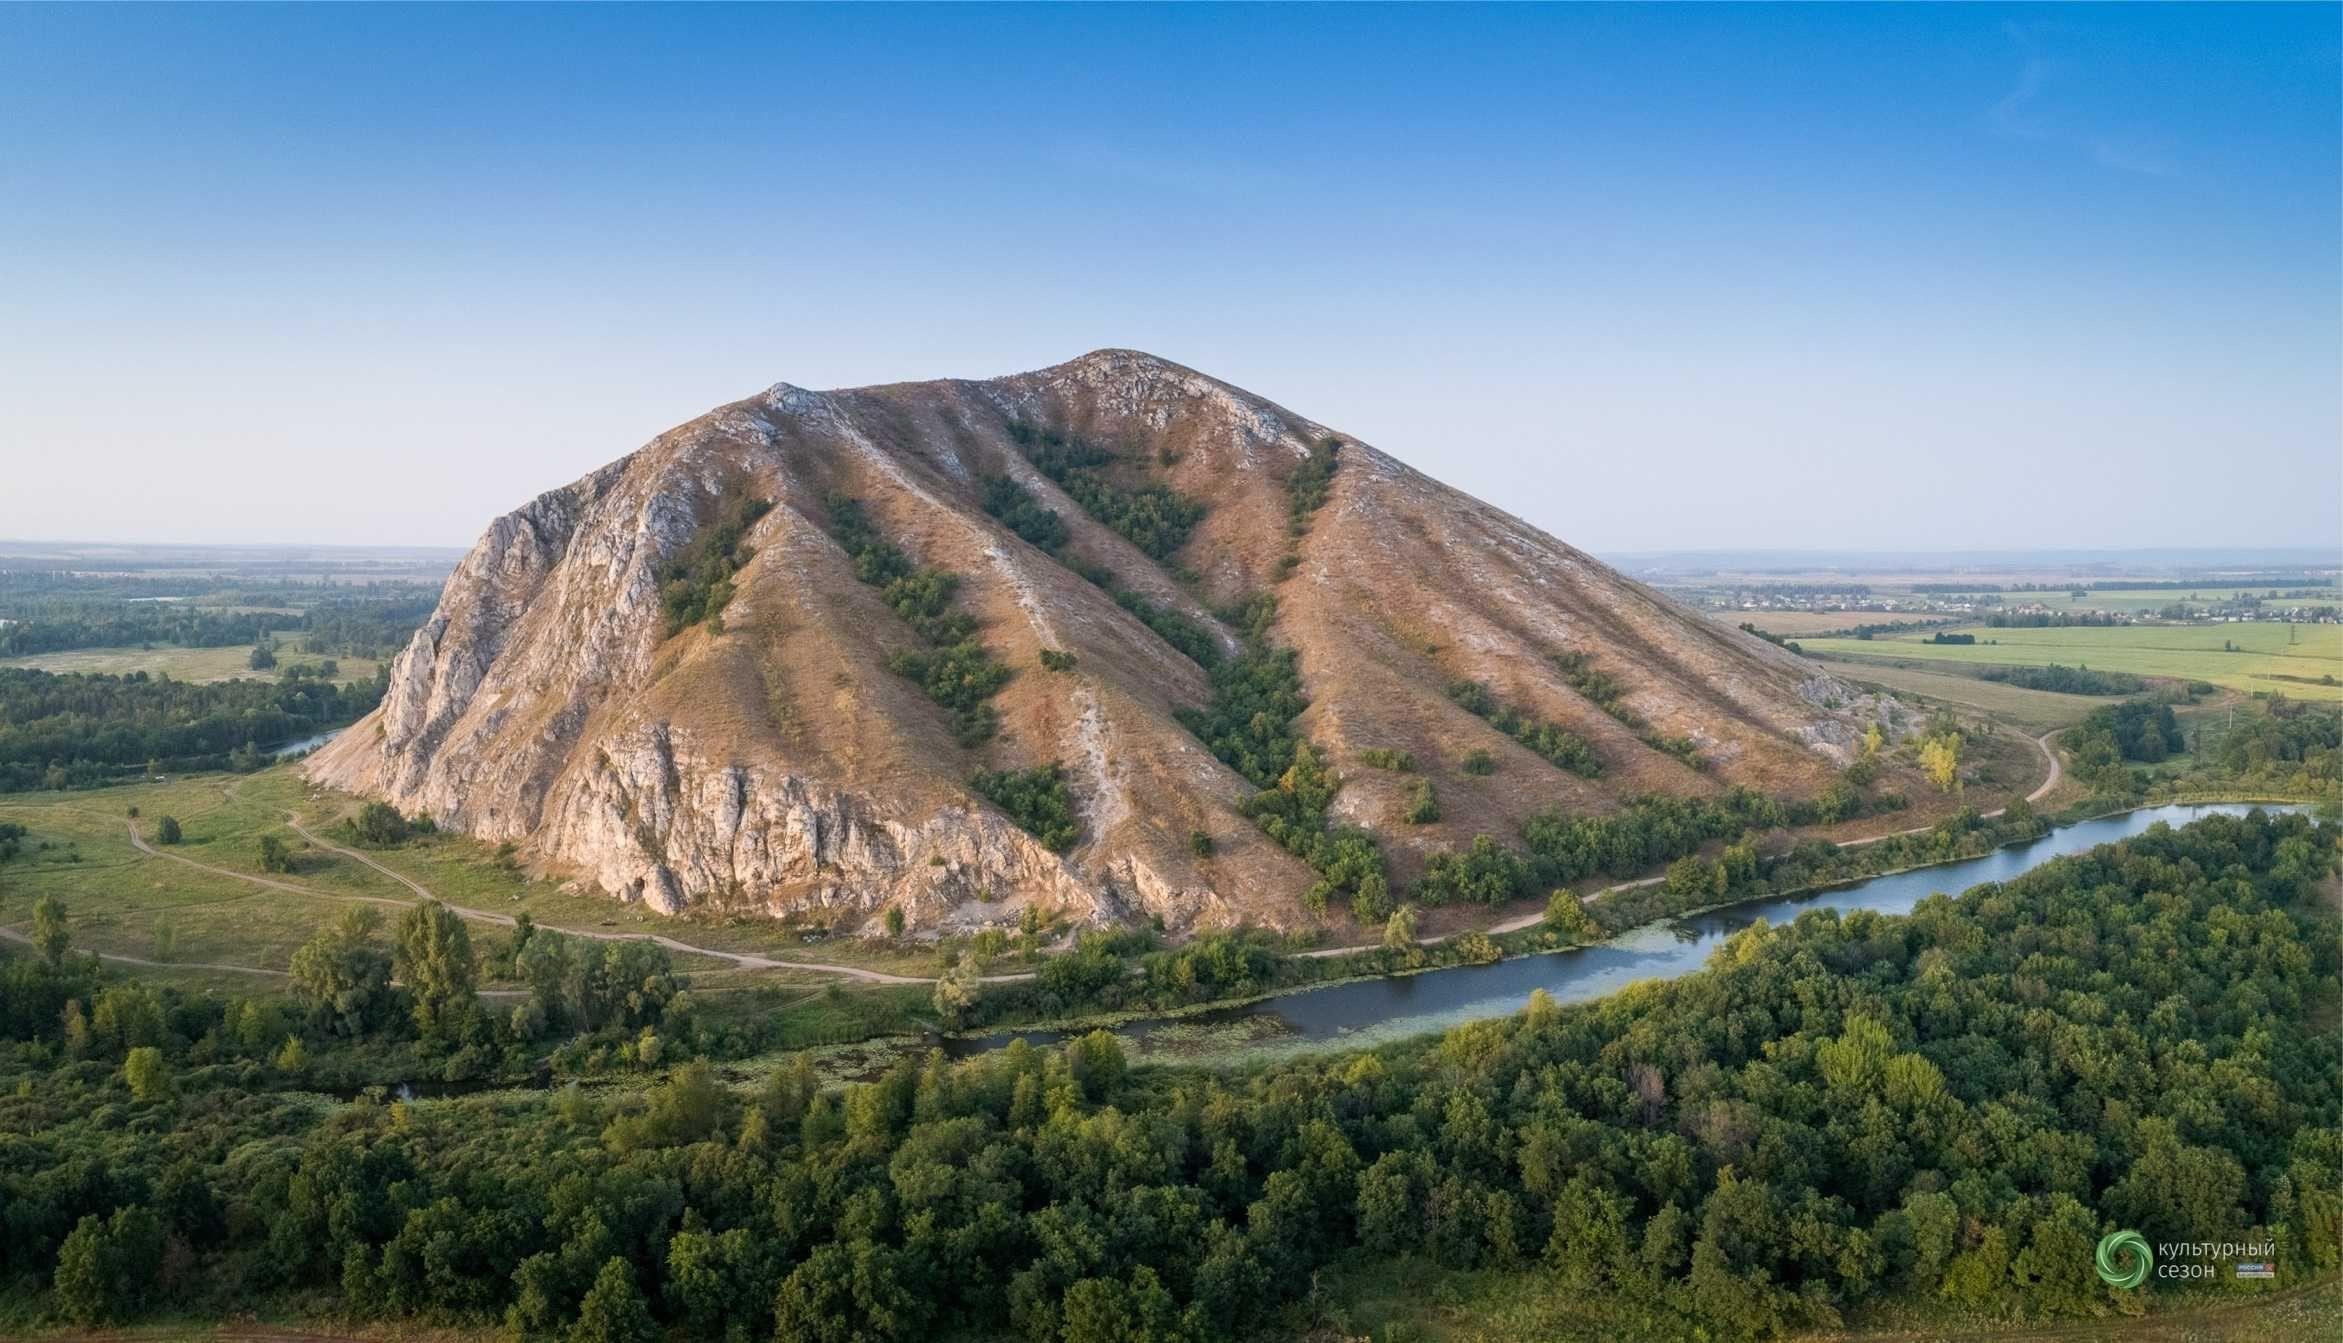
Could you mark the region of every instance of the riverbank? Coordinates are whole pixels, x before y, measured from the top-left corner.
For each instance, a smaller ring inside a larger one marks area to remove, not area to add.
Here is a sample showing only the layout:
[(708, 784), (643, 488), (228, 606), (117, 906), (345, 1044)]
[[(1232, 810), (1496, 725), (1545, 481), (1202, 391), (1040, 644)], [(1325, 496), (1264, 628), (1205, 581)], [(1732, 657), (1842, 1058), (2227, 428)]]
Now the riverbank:
[(2251, 803), (2151, 806), (2075, 823), (1947, 862), (1901, 867), (1851, 880), (1764, 894), (1666, 915), (1603, 940), (1556, 946), (1525, 946), (1489, 962), (1401, 967), (1285, 986), (1239, 1000), (1192, 1004), (1173, 1011), (1086, 1015), (1055, 1022), (941, 1037), (937, 1043), (956, 1058), (987, 1052), (1019, 1039), (1041, 1046), (1098, 1028), (1115, 1034), (1137, 1062), (1251, 1064), (1323, 1049), (1363, 1047), (1516, 1011), (1531, 992), (1542, 989), (1559, 1002), (1588, 1001), (1645, 980), (1672, 978), (1696, 969), (1729, 936), (1759, 921), (1786, 922), (1813, 908), (1903, 914), (1931, 894), (2009, 879), (2043, 863), (2136, 835), (2159, 822), (2185, 823), (2208, 815), (2245, 813)]

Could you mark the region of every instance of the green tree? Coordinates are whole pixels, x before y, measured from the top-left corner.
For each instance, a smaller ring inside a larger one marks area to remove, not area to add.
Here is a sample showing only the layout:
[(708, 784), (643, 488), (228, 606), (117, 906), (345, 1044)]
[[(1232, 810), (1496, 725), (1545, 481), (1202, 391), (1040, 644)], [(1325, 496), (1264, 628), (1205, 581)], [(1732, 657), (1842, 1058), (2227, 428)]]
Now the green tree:
[(144, 1103), (161, 1099), (168, 1091), (168, 1077), (161, 1049), (151, 1045), (133, 1047), (127, 1054), (122, 1070), (123, 1077), (135, 1100)]
[(579, 1315), (568, 1336), (571, 1343), (656, 1343), (662, 1335), (635, 1280), (633, 1269), (625, 1257), (614, 1256), (606, 1260), (580, 1304)]
[(1546, 926), (1561, 937), (1576, 944), (1599, 938), (1601, 930), (1577, 893), (1565, 888), (1554, 891), (1549, 899), (1544, 918)]
[(947, 1030), (957, 1030), (972, 1017), (980, 999), (982, 987), (980, 965), (972, 952), (959, 956), (938, 980), (933, 993), (932, 1003), (942, 1027)]
[(60, 1311), (84, 1327), (132, 1317), (144, 1306), (163, 1258), (165, 1231), (153, 1210), (136, 1204), (117, 1209), (107, 1221), (93, 1215), (84, 1216), (59, 1248), (53, 1286)]
[(181, 824), (176, 818), (170, 815), (163, 815), (158, 819), (156, 827), (156, 842), (165, 845), (176, 845), (181, 842), (183, 835)]
[(382, 919), (374, 906), (358, 905), (347, 909), (338, 921), (297, 950), (289, 967), (295, 991), (331, 1029), (351, 1036), (379, 1023), (392, 998), (392, 956), (374, 940)]
[(44, 894), (35, 901), (32, 937), (34, 948), (46, 964), (53, 968), (61, 965), (71, 945), (68, 909), (55, 894)]
[(1401, 952), (1413, 951), (1416, 947), (1417, 914), (1414, 905), (1403, 904), (1392, 912), (1386, 922), (1382, 942), (1386, 951)]
[(467, 928), (461, 918), (435, 899), (412, 906), (402, 917), (397, 930), (395, 970), (410, 992), (414, 1019), (419, 1033), (426, 1039), (450, 1038), (476, 1008), (475, 986), (476, 968)]

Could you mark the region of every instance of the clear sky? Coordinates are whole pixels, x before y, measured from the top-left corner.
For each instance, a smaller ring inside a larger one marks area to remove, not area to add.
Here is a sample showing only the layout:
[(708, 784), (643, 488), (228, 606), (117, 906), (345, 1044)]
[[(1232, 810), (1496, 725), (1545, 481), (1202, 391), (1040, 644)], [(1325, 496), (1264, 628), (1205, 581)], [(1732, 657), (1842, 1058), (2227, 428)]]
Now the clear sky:
[(2343, 545), (2343, 273), (2336, 7), (948, 8), (0, 8), (0, 537), (468, 544), (490, 518), (717, 404), (781, 379), (813, 387), (1020, 371), (1114, 344), (1173, 357), (1346, 430), (1587, 548)]

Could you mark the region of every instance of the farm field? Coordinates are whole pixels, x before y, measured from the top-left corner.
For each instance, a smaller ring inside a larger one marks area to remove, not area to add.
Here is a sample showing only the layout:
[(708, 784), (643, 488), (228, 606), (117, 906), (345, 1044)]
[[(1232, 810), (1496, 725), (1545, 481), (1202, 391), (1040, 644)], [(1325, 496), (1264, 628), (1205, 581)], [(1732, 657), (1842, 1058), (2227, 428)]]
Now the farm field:
[(2156, 611), (2177, 602), (2200, 606), (2231, 600), (2242, 594), (2255, 594), (2276, 605), (2332, 608), (2343, 604), (2343, 594), (2331, 589), (2318, 596), (2269, 598), (2271, 591), (2283, 593), (2299, 590), (2298, 586), (2232, 585), (2209, 584), (2184, 590), (2164, 589), (2121, 589), (2091, 590), (2079, 599), (2067, 591), (2035, 592), (2003, 594), (2006, 602), (2036, 602), (2054, 610), (2098, 610), (2134, 613)]
[(1786, 610), (1751, 611), (1741, 610), (1711, 610), (1702, 613), (1730, 628), (1737, 628), (1744, 622), (1778, 636), (1796, 638), (1873, 625), (1944, 618), (1926, 612), (1844, 611), (1817, 612)]
[[(0, 659), (0, 667), (24, 668), (56, 673), (124, 674), (141, 671), (189, 682), (212, 682), (243, 678), (273, 679), (275, 672), (256, 672), (249, 667), (250, 646), (242, 645), (194, 648), (162, 645), (77, 649)], [(303, 632), (294, 630), (277, 632), (279, 667), (324, 660), (324, 656), (296, 652)], [(369, 681), (377, 675), (377, 662), (365, 657), (335, 656), (339, 668), (338, 681)]]
[[(2343, 625), (2300, 625), (2292, 628), (2277, 621), (2190, 626), (2168, 625), (2022, 629), (1969, 626), (1953, 632), (1974, 633), (1980, 642), (1969, 645), (1929, 643), (1927, 633), (1867, 640), (1825, 637), (1801, 642), (1811, 651), (1854, 658), (1967, 665), (2086, 666), (2098, 670), (2199, 680), (2245, 692), (2279, 693), (2303, 699), (2343, 700)], [(2224, 651), (2224, 643), (2234, 643), (2238, 651)]]

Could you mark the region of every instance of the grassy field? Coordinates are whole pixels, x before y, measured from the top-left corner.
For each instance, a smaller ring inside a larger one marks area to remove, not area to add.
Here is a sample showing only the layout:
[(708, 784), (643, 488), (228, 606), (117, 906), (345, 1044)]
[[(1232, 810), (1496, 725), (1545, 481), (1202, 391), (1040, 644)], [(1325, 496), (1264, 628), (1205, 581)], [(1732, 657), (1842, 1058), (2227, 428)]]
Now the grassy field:
[[(211, 774), (89, 791), (0, 794), (0, 820), (22, 823), (30, 830), (27, 852), (0, 866), (0, 926), (25, 932), (37, 897), (56, 893), (71, 909), (77, 946), (102, 953), (168, 962), (139, 972), (191, 986), (251, 986), (260, 976), (202, 967), (227, 966), (282, 972), (298, 947), (353, 900), (382, 902), (386, 916), (416, 899), (413, 889), (375, 869), (306, 841), (285, 822), (288, 814), (330, 841), (332, 824), (358, 807), (356, 798), (310, 789), (290, 765), (249, 775)], [(543, 926), (604, 933), (662, 934), (695, 946), (921, 977), (940, 974), (942, 959), (934, 946), (839, 937), (810, 940), (806, 933), (760, 917), (691, 915), (673, 918), (584, 889), (570, 890), (500, 862), (493, 847), (459, 834), (437, 834), (368, 854), (451, 904), (502, 915), (526, 913)], [(731, 961), (678, 952), (674, 960), (703, 989), (835, 982), (820, 971), (736, 967)], [(290, 892), (190, 866), (191, 862), (257, 878), (259, 838), (269, 833), (296, 853), (296, 871), (276, 879), (300, 888)], [(131, 845), (129, 826), (150, 839), (163, 814), (181, 822), (184, 841), (158, 857)], [(1033, 958), (1009, 955), (988, 963), (992, 973), (1015, 973)], [(504, 937), (502, 926), (483, 921), (474, 938)]]
[(2229, 585), (2210, 584), (2183, 589), (2119, 589), (2091, 590), (2078, 599), (2069, 591), (2034, 592), (2003, 594), (2006, 602), (2034, 601), (2055, 610), (2095, 610), (2135, 613), (2157, 611), (2176, 602), (2199, 606), (2230, 600), (2241, 594), (2259, 594), (2267, 602), (2282, 606), (2333, 607), (2343, 604), (2343, 595), (2330, 590), (2316, 597), (2268, 597), (2272, 591), (2283, 593), (2300, 590), (2298, 585)]
[[(1980, 641), (1972, 645), (1931, 644), (1926, 634), (1865, 639), (1820, 638), (1800, 641), (1809, 650), (1853, 658), (1894, 659), (1967, 665), (2087, 666), (2096, 670), (2198, 680), (2246, 692), (2273, 692), (2304, 699), (2343, 700), (2343, 684), (2320, 682), (2323, 676), (2343, 683), (2343, 625), (2302, 625), (2291, 628), (2277, 621), (2210, 625), (2159, 625), (2022, 629), (1962, 628)], [(2225, 642), (2234, 643), (2239, 651), (2223, 652)]]
[(1956, 671), (1935, 671), (1872, 659), (1835, 659), (1837, 672), (1851, 679), (1875, 684), (1908, 697), (1918, 696), (1923, 702), (1938, 701), (1988, 714), (2037, 735), (2078, 721), (2096, 707), (2117, 701), (2117, 697), (2086, 696), (2034, 690), (1981, 679)]
[[(28, 826), (28, 850), (0, 867), (0, 926), (25, 931), (35, 898), (57, 894), (70, 908), (76, 944), (85, 950), (167, 962), (144, 972), (194, 986), (250, 986), (269, 977), (202, 967), (225, 966), (282, 971), (299, 945), (354, 901), (381, 901), (388, 917), (417, 897), (404, 885), (349, 858), (309, 845), (283, 823), (291, 811), (316, 830), (340, 809), (341, 799), (313, 796), (289, 766), (246, 776), (218, 774), (101, 790), (0, 796), (0, 819)], [(504, 914), (527, 910), (543, 924), (597, 931), (669, 932), (708, 946), (714, 943), (640, 908), (570, 892), (503, 868), (485, 847), (460, 836), (421, 839), (373, 855), (453, 903)], [(301, 889), (273, 889), (136, 850), (129, 841), (129, 825), (151, 837), (156, 820), (167, 813), (182, 823), (184, 842), (165, 852), (202, 864), (258, 877), (258, 837), (274, 833), (296, 853), (296, 871), (279, 879)], [(752, 977), (757, 983), (824, 982), (816, 974), (781, 970), (737, 971), (730, 962), (678, 952), (675, 963), (713, 987)], [(483, 923), (474, 937), (502, 937), (501, 928)]]
[[(0, 660), (0, 667), (28, 668), (56, 673), (95, 673), (116, 674), (143, 671), (192, 682), (211, 682), (241, 678), (274, 678), (275, 672), (254, 672), (249, 666), (249, 645), (196, 648), (158, 645), (67, 650)], [(323, 657), (296, 653), (302, 633), (296, 630), (277, 633), (279, 668), (301, 662), (319, 662)], [(337, 657), (340, 681), (369, 681), (376, 676), (376, 661), (367, 658)]]
[(1816, 612), (1784, 610), (1761, 611), (1713, 610), (1702, 614), (1734, 629), (1745, 622), (1769, 633), (1790, 638), (1827, 634), (1862, 626), (1945, 619), (1927, 612), (1839, 611)]

